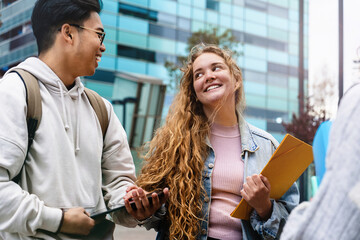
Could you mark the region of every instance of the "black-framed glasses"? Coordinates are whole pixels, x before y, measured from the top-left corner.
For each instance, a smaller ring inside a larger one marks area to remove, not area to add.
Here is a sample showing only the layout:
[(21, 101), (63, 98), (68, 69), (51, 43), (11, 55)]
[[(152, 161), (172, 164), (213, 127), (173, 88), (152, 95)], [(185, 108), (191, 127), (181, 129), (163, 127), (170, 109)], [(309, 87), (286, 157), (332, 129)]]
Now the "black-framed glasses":
[(86, 28), (88, 27), (81, 26), (77, 24), (70, 24), (68, 25), (83, 29), (92, 31), (96, 33), (97, 34), (100, 41), (100, 45), (102, 45), (106, 34), (105, 32), (100, 31), (90, 28)]

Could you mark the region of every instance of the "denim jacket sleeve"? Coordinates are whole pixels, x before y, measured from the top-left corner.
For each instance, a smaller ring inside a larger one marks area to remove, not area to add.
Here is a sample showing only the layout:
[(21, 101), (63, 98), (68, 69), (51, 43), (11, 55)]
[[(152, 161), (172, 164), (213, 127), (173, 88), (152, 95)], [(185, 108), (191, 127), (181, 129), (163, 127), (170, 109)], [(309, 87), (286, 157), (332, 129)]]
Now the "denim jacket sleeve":
[[(291, 211), (299, 202), (299, 191), (295, 182), (284, 195), (278, 200), (271, 199), (272, 205), (272, 213), (269, 219), (265, 221), (261, 220), (260, 216), (254, 210), (250, 217), (250, 224), (243, 224), (244, 235), (247, 236), (249, 232), (254, 231), (260, 236), (256, 237), (250, 237), (250, 239), (278, 239), (284, 225)], [(244, 164), (244, 181), (247, 176), (251, 176), (253, 174), (259, 174), (270, 158), (278, 146), (279, 144), (270, 134), (249, 124), (245, 124), (241, 126), (242, 132), (242, 144)], [(248, 236), (253, 236), (257, 234), (251, 234)], [(244, 239), (248, 239), (246, 236)]]
[(289, 215), (292, 209), (296, 207), (299, 201), (298, 189), (295, 182), (291, 187), (282, 197), (282, 198), (276, 201), (271, 199), (273, 207), (271, 217), (266, 221), (262, 221), (259, 215), (254, 210), (250, 217), (250, 222), (253, 229), (264, 239), (278, 239), (282, 230), (283, 226), (284, 226)]
[(148, 230), (153, 229), (157, 232), (159, 232), (161, 230), (162, 222), (165, 220), (166, 210), (165, 204), (164, 203), (156, 213), (147, 221), (141, 226), (143, 226)]

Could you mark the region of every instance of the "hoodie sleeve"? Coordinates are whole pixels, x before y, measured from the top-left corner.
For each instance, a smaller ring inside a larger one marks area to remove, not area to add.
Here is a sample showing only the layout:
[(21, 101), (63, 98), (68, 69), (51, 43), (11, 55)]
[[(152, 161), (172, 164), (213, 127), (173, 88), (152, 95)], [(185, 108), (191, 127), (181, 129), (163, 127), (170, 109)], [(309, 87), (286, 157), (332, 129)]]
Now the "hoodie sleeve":
[(60, 209), (47, 207), (38, 197), (25, 191), (18, 185), (11, 180), (19, 173), (26, 157), (27, 145), (27, 138), (26, 115), (27, 108), (26, 103), (26, 95), (24, 86), (19, 77), (14, 73), (10, 73), (0, 80), (0, 107), (2, 114), (0, 120), (0, 231), (15, 232), (26, 235), (34, 235), (38, 229), (55, 232), (59, 226), (62, 214)]
[[(123, 197), (125, 196), (127, 187), (134, 185), (136, 180), (135, 171), (135, 167), (125, 132), (110, 103), (105, 100), (105, 102), (109, 110), (109, 125), (105, 136), (102, 160), (103, 188), (105, 202), (107, 203), (108, 208), (113, 208), (123, 203)], [(116, 223), (130, 227), (136, 226), (137, 222), (125, 211), (120, 211), (115, 215), (114, 213), (113, 218)]]

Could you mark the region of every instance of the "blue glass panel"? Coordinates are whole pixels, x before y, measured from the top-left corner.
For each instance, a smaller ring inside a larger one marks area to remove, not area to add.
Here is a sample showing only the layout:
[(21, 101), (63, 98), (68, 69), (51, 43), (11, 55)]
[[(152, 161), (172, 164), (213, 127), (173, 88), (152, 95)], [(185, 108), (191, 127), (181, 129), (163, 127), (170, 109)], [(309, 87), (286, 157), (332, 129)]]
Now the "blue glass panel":
[(274, 86), (270, 85), (268, 87), (268, 96), (271, 97), (286, 99), (287, 99), (288, 93), (288, 92), (287, 88), (278, 86)]
[(101, 59), (101, 62), (99, 62), (99, 69), (104, 69), (113, 71), (115, 68), (115, 57), (106, 55), (107, 54), (104, 54)]
[(180, 3), (183, 3), (189, 5), (191, 5), (192, 0), (176, 0)]
[(114, 13), (118, 13), (118, 2), (109, 0), (103, 0), (103, 9), (101, 10), (106, 11), (108, 11)]
[(165, 53), (174, 54), (175, 52), (175, 41), (170, 40), (162, 38), (151, 36), (149, 38), (149, 49), (156, 51), (159, 51)]
[(291, 66), (298, 67), (299, 65), (299, 60), (297, 56), (291, 55), (289, 57), (289, 63)]
[(147, 74), (151, 76), (156, 77), (162, 79), (166, 78), (168, 74), (168, 73), (164, 65), (155, 64), (151, 63), (148, 63), (148, 70)]
[(176, 2), (167, 0), (160, 0), (162, 1), (156, 0), (150, 0), (150, 8), (156, 10), (168, 13), (175, 15), (176, 15), (176, 8), (177, 10)]
[(300, 32), (299, 31), (299, 23), (297, 22), (290, 21), (289, 28), (290, 31), (296, 33)]
[(213, 24), (217, 25), (218, 23), (218, 13), (214, 11), (208, 10), (206, 10), (206, 18), (207, 22)]
[(104, 44), (106, 48), (105, 53), (110, 55), (114, 55), (115, 57), (116, 53), (116, 43), (111, 41), (111, 42), (106, 40), (105, 39)]
[(135, 73), (146, 74), (146, 62), (134, 60), (127, 58), (118, 57), (117, 66), (117, 70), (120, 71), (131, 72)]
[(258, 60), (253, 58), (246, 58), (245, 63), (245, 68), (248, 69), (261, 72), (266, 72), (267, 70), (267, 65), (266, 61), (262, 60)]
[(265, 108), (266, 106), (266, 99), (264, 97), (250, 94), (246, 94), (246, 98), (245, 96), (246, 101), (246, 105), (249, 106), (260, 108)]
[(245, 22), (245, 31), (248, 33), (264, 37), (267, 37), (267, 30), (266, 26), (260, 24), (249, 22)]
[(245, 58), (246, 57), (251, 57), (260, 59), (265, 60), (267, 59), (267, 49), (262, 47), (252, 45), (248, 44), (245, 44), (244, 49)]
[(299, 41), (299, 34), (295, 33), (290, 33), (289, 35), (289, 39), (290, 43), (295, 44), (297, 45)]
[(296, 77), (289, 77), (289, 87), (290, 89), (294, 89), (294, 90), (298, 91), (299, 83), (298, 78)]
[(111, 26), (116, 27), (116, 21), (117, 19), (115, 14), (105, 13), (106, 12), (101, 12), (100, 15), (101, 20), (104, 26)]
[(254, 118), (250, 117), (245, 117), (246, 121), (251, 124), (263, 130), (266, 130), (266, 123), (267, 123), (265, 119)]
[(233, 18), (232, 21), (232, 28), (239, 31), (244, 31), (245, 27), (244, 26), (244, 20), (242, 19)]
[(244, 89), (246, 94), (252, 94), (257, 95), (266, 96), (266, 86), (265, 84), (249, 81), (244, 81)]
[(274, 28), (278, 28), (283, 30), (288, 31), (288, 23), (289, 21), (287, 19), (271, 15), (268, 15), (268, 25), (274, 27)]
[(186, 49), (187, 48), (187, 44), (182, 42), (177, 42), (176, 45), (176, 54), (179, 55), (185, 56), (189, 54), (188, 53)]
[(254, 10), (255, 9), (246, 8), (245, 11), (245, 19), (248, 21), (250, 21), (258, 23), (263, 24), (265, 25), (267, 21), (267, 14), (263, 12)]
[(220, 25), (226, 27), (227, 29), (231, 27), (231, 18), (230, 16), (220, 15)]
[(236, 18), (243, 18), (245, 17), (244, 8), (239, 6), (234, 5), (233, 7), (232, 5), (232, 16)]
[(280, 133), (274, 132), (270, 132), (270, 133), (279, 143), (284, 139), (285, 135)]
[(191, 31), (191, 21), (188, 19), (180, 17), (178, 17), (178, 20), (177, 25), (179, 29), (188, 30), (186, 31)]
[(116, 41), (116, 33), (117, 33), (115, 28), (112, 28), (104, 26), (104, 29), (106, 33), (105, 41), (109, 40)]
[(280, 99), (272, 97), (268, 97), (267, 100), (267, 108), (270, 110), (276, 110), (283, 111), (287, 111), (288, 107), (288, 104), (286, 99)]
[(196, 20), (203, 21), (204, 21), (205, 17), (205, 11), (202, 9), (196, 8), (192, 8), (192, 18)]
[(118, 24), (121, 29), (125, 29), (134, 32), (136, 32), (144, 34), (148, 34), (148, 22), (143, 20), (132, 17), (124, 16), (124, 15), (119, 18), (119, 22)]
[(141, 6), (147, 8), (148, 6), (148, 1), (150, 0), (121, 0), (121, 2), (126, 2), (133, 5), (133, 4)]
[(289, 60), (288, 59), (288, 54), (284, 52), (270, 49), (268, 51), (268, 61), (271, 62), (277, 63), (279, 64), (288, 65)]
[(193, 6), (200, 7), (200, 8), (204, 8), (205, 10), (206, 6), (206, 0), (193, 0)]
[(226, 14), (227, 15), (231, 15), (231, 4), (230, 4), (223, 2), (220, 1), (219, 3), (220, 5), (220, 13)]
[(178, 16), (180, 16), (186, 18), (191, 18), (191, 7), (187, 5), (179, 4), (178, 7)]
[(203, 30), (205, 26), (204, 22), (196, 21), (194, 19), (191, 23), (192, 32), (197, 32), (195, 31)]
[(289, 19), (293, 21), (298, 22), (299, 20), (299, 13), (298, 11), (290, 10), (289, 11)]
[(112, 99), (113, 89), (113, 84), (105, 83), (103, 83), (99, 81), (86, 80), (85, 82), (85, 86), (97, 92), (98, 94), (107, 99), (110, 100)]
[(147, 44), (147, 37), (148, 36), (144, 35), (133, 33), (123, 31), (119, 31), (118, 34), (119, 43), (121, 43), (127, 45), (138, 47), (146, 48)]
[(299, 46), (295, 44), (289, 44), (289, 53), (294, 55), (298, 55), (299, 53)]
[(271, 27), (268, 27), (268, 34), (269, 38), (281, 41), (288, 41), (288, 32), (286, 31)]

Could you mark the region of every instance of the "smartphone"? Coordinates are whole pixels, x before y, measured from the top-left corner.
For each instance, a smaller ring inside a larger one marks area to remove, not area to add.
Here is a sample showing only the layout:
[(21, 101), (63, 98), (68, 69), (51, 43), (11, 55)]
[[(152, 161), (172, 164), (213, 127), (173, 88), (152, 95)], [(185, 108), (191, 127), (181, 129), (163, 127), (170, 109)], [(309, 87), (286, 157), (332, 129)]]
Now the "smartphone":
[[(103, 212), (92, 214), (90, 217), (94, 219), (103, 218), (108, 214), (112, 212), (117, 211), (125, 207), (123, 204), (122, 206), (111, 209), (108, 210)], [(162, 190), (157, 190), (159, 191), (154, 191), (158, 196), (160, 201), (164, 198), (164, 194)], [(130, 205), (134, 211), (135, 210), (137, 209), (136, 205), (134, 201), (133, 202), (131, 197), (129, 200), (130, 201)], [(153, 192), (151, 193), (146, 194), (146, 198), (147, 197), (150, 204), (151, 206), (152, 204), (152, 196), (151, 196)]]
[[(163, 190), (159, 190), (146, 194), (146, 196), (148, 199), (150, 205), (152, 205), (152, 194), (155, 193), (157, 194), (160, 201), (164, 198), (164, 194)], [(135, 202), (132, 199), (132, 198), (129, 199), (130, 203), (130, 205), (134, 211), (135, 210), (137, 209)]]

